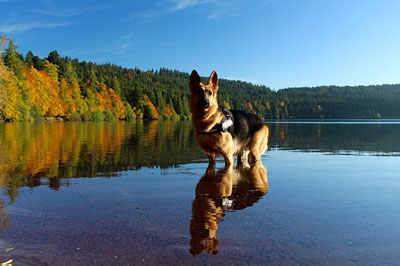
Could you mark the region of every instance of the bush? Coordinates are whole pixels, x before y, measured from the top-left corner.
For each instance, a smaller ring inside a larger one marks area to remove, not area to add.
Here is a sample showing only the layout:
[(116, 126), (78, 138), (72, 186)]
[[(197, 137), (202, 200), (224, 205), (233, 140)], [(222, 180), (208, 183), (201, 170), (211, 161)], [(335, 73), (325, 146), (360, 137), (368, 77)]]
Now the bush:
[(71, 121), (82, 121), (82, 119), (81, 115), (77, 112), (73, 114), (69, 117), (70, 122)]
[(180, 120), (180, 116), (174, 112), (172, 115), (172, 120), (176, 121)]
[(106, 110), (102, 113), (104, 113), (104, 120), (107, 121), (115, 121), (116, 119), (115, 115), (114, 114), (111, 110)]
[(81, 120), (84, 121), (90, 121), (92, 120), (92, 116), (90, 112), (86, 112), (88, 113), (81, 114)]
[(98, 110), (92, 113), (92, 120), (97, 122), (102, 121), (104, 121), (105, 117), (104, 118), (103, 112), (102, 112)]
[(25, 118), (24, 116), (24, 120), (28, 121), (32, 119), (38, 121), (43, 121), (44, 119), (44, 117), (42, 113), (35, 107), (34, 106), (31, 110), (30, 108), (30, 114), (29, 118)]
[(131, 108), (127, 107), (126, 110), (126, 120), (136, 120), (136, 115)]

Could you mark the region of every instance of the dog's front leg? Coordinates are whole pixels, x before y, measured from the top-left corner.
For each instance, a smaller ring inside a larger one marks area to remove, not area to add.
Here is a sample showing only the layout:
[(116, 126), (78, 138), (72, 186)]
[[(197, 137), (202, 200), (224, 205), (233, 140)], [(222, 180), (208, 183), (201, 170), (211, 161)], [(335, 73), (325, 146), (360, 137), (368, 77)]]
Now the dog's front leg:
[(207, 167), (215, 167), (216, 161), (216, 157), (215, 153), (207, 153), (207, 156), (209, 160), (209, 166)]
[(233, 154), (224, 154), (223, 156), (225, 160), (225, 169), (233, 168), (234, 160)]

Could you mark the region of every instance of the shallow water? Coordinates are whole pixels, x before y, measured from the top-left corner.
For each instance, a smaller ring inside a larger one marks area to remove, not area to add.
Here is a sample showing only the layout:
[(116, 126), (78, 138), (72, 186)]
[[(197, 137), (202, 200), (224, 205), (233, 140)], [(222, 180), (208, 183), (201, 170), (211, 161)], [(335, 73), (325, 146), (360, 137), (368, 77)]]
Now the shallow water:
[(262, 157), (262, 164), (249, 169), (237, 169), (232, 173), (223, 172), (223, 161), (218, 161), (216, 171), (207, 171), (207, 160), (195, 142), (192, 128), (189, 122), (85, 123), (0, 123), (0, 227), (0, 258), (4, 261), (12, 259), (16, 265), (64, 265), (213, 264), (270, 264), (396, 265), (400, 263), (400, 155), (400, 121), (386, 121), (338, 121), (281, 123), (267, 121), (271, 129), (270, 150)]

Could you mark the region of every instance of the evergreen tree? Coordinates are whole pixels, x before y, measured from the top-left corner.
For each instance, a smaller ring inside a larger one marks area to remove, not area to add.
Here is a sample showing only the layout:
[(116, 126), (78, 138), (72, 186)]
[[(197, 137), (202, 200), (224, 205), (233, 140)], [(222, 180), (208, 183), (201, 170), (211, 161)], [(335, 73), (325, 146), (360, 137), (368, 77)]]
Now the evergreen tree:
[(3, 57), (4, 62), (7, 67), (12, 71), (13, 71), (16, 76), (20, 77), (22, 70), (24, 64), (22, 55), (21, 54), (17, 52), (17, 46), (14, 45), (13, 41), (10, 40), (8, 46), (5, 50)]
[(116, 92), (121, 95), (121, 89), (119, 81), (117, 77), (115, 75), (112, 80), (112, 86), (111, 86), (115, 92)]
[(30, 51), (26, 54), (25, 58), (25, 62), (28, 67), (34, 67), (34, 63), (33, 59), (34, 55), (33, 55), (32, 51)]
[(59, 53), (55, 50), (51, 52), (50, 52), (47, 58), (45, 59), (47, 60), (51, 63), (59, 66), (61, 63), (61, 59)]

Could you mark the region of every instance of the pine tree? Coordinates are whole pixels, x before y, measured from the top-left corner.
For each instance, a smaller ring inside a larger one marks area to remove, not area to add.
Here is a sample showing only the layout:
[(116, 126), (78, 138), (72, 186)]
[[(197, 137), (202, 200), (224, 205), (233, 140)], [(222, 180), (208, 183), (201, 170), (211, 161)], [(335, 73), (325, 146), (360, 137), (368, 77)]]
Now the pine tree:
[(114, 91), (121, 95), (121, 89), (119, 81), (117, 77), (115, 75), (112, 80), (112, 87)]
[(25, 58), (25, 62), (28, 67), (32, 67), (34, 66), (34, 62), (33, 59), (34, 55), (33, 55), (32, 51), (30, 51), (26, 54)]
[(14, 74), (18, 77), (20, 77), (22, 72), (24, 63), (22, 57), (23, 59), (22, 55), (17, 52), (17, 46), (15, 46), (13, 42), (10, 39), (9, 44), (7, 49), (6, 47), (3, 58), (5, 64), (10, 70), (14, 72)]

